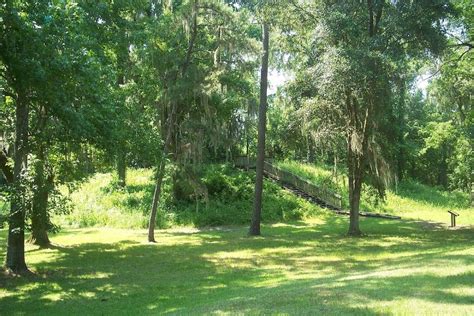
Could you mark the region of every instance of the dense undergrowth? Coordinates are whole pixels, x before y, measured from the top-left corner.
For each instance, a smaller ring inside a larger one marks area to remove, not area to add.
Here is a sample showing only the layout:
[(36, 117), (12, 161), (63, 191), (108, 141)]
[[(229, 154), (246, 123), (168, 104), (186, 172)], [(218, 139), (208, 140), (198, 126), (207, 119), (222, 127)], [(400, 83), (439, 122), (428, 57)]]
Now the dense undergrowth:
[[(157, 218), (157, 228), (165, 228), (175, 226), (209, 226), (246, 224), (250, 221), (253, 204), (254, 173), (238, 170), (226, 165), (208, 165), (200, 171), (201, 180), (206, 185), (209, 196), (208, 204), (200, 197), (197, 202), (192, 196), (175, 202), (171, 192), (171, 178), (165, 178), (163, 197)], [(70, 214), (56, 217), (56, 221), (60, 222), (61, 226), (85, 227), (96, 226), (103, 226), (127, 228), (143, 228), (147, 226), (154, 186), (152, 170), (144, 169), (137, 169), (128, 171), (128, 182), (126, 188), (121, 189), (116, 186), (113, 176), (109, 173), (95, 175), (70, 195), (74, 208)], [(265, 180), (262, 218), (263, 222), (274, 222), (303, 219), (320, 212), (320, 208), (284, 190), (274, 183)]]

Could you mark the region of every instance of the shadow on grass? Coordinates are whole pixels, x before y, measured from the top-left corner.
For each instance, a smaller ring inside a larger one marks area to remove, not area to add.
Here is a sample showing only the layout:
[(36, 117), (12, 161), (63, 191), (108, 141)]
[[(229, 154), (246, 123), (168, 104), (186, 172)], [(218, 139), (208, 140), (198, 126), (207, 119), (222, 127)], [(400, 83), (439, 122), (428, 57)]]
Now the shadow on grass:
[[(362, 227), (369, 236), (355, 239), (343, 236), (347, 222), (345, 218), (328, 216), (324, 224), (314, 226), (303, 222), (265, 226), (263, 239), (245, 237), (246, 228), (233, 227), (224, 230), (204, 229), (196, 232), (162, 231), (158, 233), (158, 244), (141, 243), (139, 239), (108, 243), (84, 243), (74, 247), (60, 247), (52, 251), (50, 260), (44, 260), (34, 266), (37, 277), (0, 280), (0, 286), (8, 294), (0, 299), (2, 314), (22, 313), (31, 314), (122, 314), (179, 313), (206, 314), (214, 312), (245, 313), (261, 313), (276, 312), (296, 314), (354, 314), (379, 315), (386, 312), (370, 307), (380, 301), (388, 303), (414, 298), (435, 304), (439, 302), (465, 306), (474, 303), (473, 297), (451, 291), (461, 287), (471, 287), (473, 272), (461, 273), (455, 271), (435, 274), (429, 270), (447, 265), (451, 268), (474, 265), (474, 258), (461, 252), (472, 246), (473, 230), (445, 231), (423, 231), (415, 224), (408, 222), (381, 221), (372, 219), (362, 220)], [(0, 240), (4, 244), (4, 233)]]

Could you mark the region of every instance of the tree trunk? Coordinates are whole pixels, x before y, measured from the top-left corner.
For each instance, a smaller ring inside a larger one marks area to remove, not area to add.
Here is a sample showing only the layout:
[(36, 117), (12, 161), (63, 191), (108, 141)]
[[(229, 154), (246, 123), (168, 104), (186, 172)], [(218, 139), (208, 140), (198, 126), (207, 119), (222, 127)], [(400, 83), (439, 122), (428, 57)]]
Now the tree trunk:
[(350, 223), (349, 228), (348, 235), (353, 236), (358, 236), (362, 235), (359, 225), (359, 211), (361, 192), (361, 188), (362, 182), (360, 178), (356, 177), (354, 180), (350, 204)]
[(162, 155), (158, 169), (157, 174), (154, 192), (151, 211), (149, 220), (148, 233), (148, 242), (156, 242), (154, 234), (156, 223), (156, 217), (159, 203), (161, 198), (162, 184), (166, 168), (166, 160), (168, 156), (168, 149), (171, 144), (173, 130), (175, 111), (176, 113), (176, 102), (172, 102), (172, 108), (168, 120), (167, 132)]
[(49, 226), (48, 206), (49, 192), (52, 185), (52, 177), (45, 177), (45, 157), (43, 149), (41, 147), (39, 150), (38, 160), (35, 166), (35, 171), (34, 188), (31, 221), (32, 227), (32, 233), (29, 241), (32, 243), (41, 247), (50, 247), (50, 241), (47, 233)]
[(15, 273), (21, 274), (29, 272), (25, 261), (24, 242), (25, 237), (24, 233), (25, 227), (25, 201), (23, 200), (25, 197), (22, 181), (27, 167), (28, 145), (28, 130), (29, 110), (28, 105), (19, 96), (16, 103), (16, 112), (15, 139), (13, 184), (16, 190), (15, 195), (11, 200), (11, 207), (9, 217), (9, 223), (6, 262), (6, 267)]
[(360, 198), (362, 182), (362, 173), (360, 159), (354, 151), (351, 144), (351, 140), (349, 138), (348, 143), (348, 168), (349, 174), (348, 178), (350, 213), (350, 221), (349, 226), (348, 235), (353, 236), (360, 236), (361, 232), (359, 226), (359, 214)]
[(398, 111), (397, 119), (398, 117), (398, 133), (397, 138), (398, 142), (397, 165), (397, 171), (398, 181), (402, 181), (405, 173), (406, 165), (405, 160), (406, 160), (404, 147), (405, 143), (404, 135), (405, 133), (405, 111), (406, 85), (405, 80), (401, 79), (400, 86), (400, 94), (399, 99), (397, 104), (398, 106), (397, 113)]
[(162, 184), (166, 167), (166, 150), (164, 150), (163, 156), (160, 162), (156, 180), (152, 204), (152, 207), (150, 215), (148, 233), (148, 242), (156, 242), (154, 234), (156, 223), (156, 217), (157, 213), (158, 205), (160, 201), (161, 195)]
[(255, 194), (254, 205), (254, 209), (251, 224), (249, 231), (249, 236), (256, 236), (260, 235), (261, 210), (262, 206), (263, 180), (263, 172), (265, 156), (265, 144), (266, 122), (267, 100), (268, 74), (269, 46), (269, 32), (268, 25), (265, 21), (263, 25), (263, 52), (261, 73), (260, 92), (259, 118), (258, 131), (258, 143), (256, 167)]
[(126, 185), (126, 171), (127, 165), (126, 160), (126, 156), (124, 151), (122, 151), (118, 153), (117, 162), (118, 186), (119, 185), (123, 189)]
[(362, 183), (363, 165), (362, 163), (363, 159), (362, 155), (366, 152), (365, 147), (367, 135), (367, 131), (368, 109), (366, 113), (365, 122), (363, 130), (360, 134), (363, 135), (364, 141), (363, 139), (362, 151), (359, 147), (359, 153), (354, 146), (358, 146), (355, 140), (358, 139), (357, 134), (357, 128), (359, 125), (357, 111), (357, 100), (352, 96), (350, 91), (348, 91), (346, 97), (346, 106), (348, 111), (350, 124), (353, 130), (349, 130), (347, 134), (347, 154), (348, 176), (349, 201), (350, 209), (350, 219), (348, 235), (353, 236), (359, 236), (362, 234), (359, 227), (359, 214), (360, 196)]
[(246, 158), (247, 162), (246, 166), (246, 170), (249, 171), (250, 163), (250, 150), (249, 152), (250, 144), (250, 135), (249, 131), (250, 125), (250, 110), (251, 104), (250, 99), (247, 103), (247, 115), (245, 123), (245, 129), (246, 149)]

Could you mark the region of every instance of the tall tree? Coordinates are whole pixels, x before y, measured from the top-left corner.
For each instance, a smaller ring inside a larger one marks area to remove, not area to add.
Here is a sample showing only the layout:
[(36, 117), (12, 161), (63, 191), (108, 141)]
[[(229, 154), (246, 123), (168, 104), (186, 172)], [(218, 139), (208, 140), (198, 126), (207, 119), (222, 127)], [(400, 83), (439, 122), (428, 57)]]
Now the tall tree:
[(407, 62), (409, 56), (413, 58), (433, 56), (439, 54), (446, 44), (441, 21), (450, 13), (449, 1), (406, 2), (402, 1), (369, 0), (363, 4), (359, 1), (329, 2), (298, 2), (298, 6), (305, 15), (310, 18), (304, 20), (303, 29), (296, 29), (300, 33), (307, 36), (309, 28), (313, 30), (310, 34), (311, 40), (305, 51), (306, 58), (302, 58), (299, 72), (314, 80), (314, 90), (303, 96), (303, 102), (318, 109), (314, 112), (319, 122), (336, 132), (345, 136), (349, 194), (350, 214), (349, 235), (360, 235), (359, 220), (359, 207), (363, 182), (377, 187), (382, 196), (386, 183), (383, 178), (391, 173), (390, 166), (392, 148), (387, 146), (394, 133), (386, 128), (394, 118), (393, 99), (393, 87), (403, 67), (393, 67)]
[[(148, 228), (148, 242), (155, 242), (155, 237), (154, 233), (156, 222), (156, 218), (158, 207), (161, 197), (163, 179), (165, 174), (169, 150), (172, 141), (173, 133), (175, 126), (178, 103), (178, 100), (170, 100), (169, 105), (169, 113), (165, 123), (166, 129), (162, 153), (157, 172), (155, 186), (152, 203)], [(187, 47), (184, 56), (184, 60), (178, 61), (182, 63), (173, 74), (170, 83), (172, 85), (178, 85), (180, 80), (186, 77), (191, 61), (195, 47), (198, 33), (198, 0), (193, 0), (191, 7), (191, 17), (189, 23), (191, 29)]]
[[(10, 202), (10, 207), (6, 267), (15, 273), (24, 273), (28, 272), (25, 260), (24, 250), (25, 228), (25, 215), (27, 207), (26, 184), (29, 137), (29, 116), (31, 96), (34, 91), (31, 85), (38, 85), (40, 79), (35, 71), (39, 67), (32, 67), (40, 49), (41, 45), (33, 27), (34, 17), (30, 11), (27, 15), (20, 16), (17, 8), (12, 1), (7, 1), (0, 9), (0, 15), (3, 22), (0, 32), (0, 55), (2, 66), (2, 75), (6, 80), (9, 89), (3, 92), (13, 99), (15, 110), (14, 149), (13, 159), (14, 163), (12, 185), (14, 189), (14, 193)], [(43, 13), (45, 8), (38, 3), (33, 3), (31, 7)], [(25, 10), (30, 8), (23, 6)]]
[(263, 178), (265, 155), (265, 140), (267, 117), (266, 119), (267, 111), (267, 101), (268, 77), (269, 55), (269, 26), (267, 22), (263, 22), (262, 30), (263, 30), (262, 42), (263, 48), (260, 84), (260, 99), (258, 123), (258, 137), (257, 152), (256, 169), (255, 190), (254, 207), (252, 219), (249, 231), (249, 235), (254, 236), (260, 235), (261, 210), (262, 208)]
[[(143, 49), (144, 64), (151, 65), (143, 69), (150, 82), (154, 83), (154, 95), (152, 99), (158, 113), (155, 123), (160, 130), (162, 144), (160, 158), (157, 162), (157, 177), (149, 224), (149, 240), (154, 240), (154, 227), (160, 199), (162, 182), (169, 162), (174, 165), (171, 175), (173, 194), (175, 200), (191, 195), (200, 196), (206, 201), (207, 189), (198, 176), (199, 164), (205, 159), (230, 160), (238, 144), (239, 128), (239, 112), (244, 102), (253, 97), (254, 61), (248, 59), (256, 50), (254, 41), (249, 39), (248, 15), (245, 10), (233, 8), (222, 1), (201, 0), (197, 1), (172, 2), (150, 20), (150, 25), (163, 31), (150, 33), (149, 42), (156, 43)], [(189, 194), (184, 191), (190, 189), (194, 192)], [(146, 71), (153, 68), (153, 72)]]
[[(110, 117), (114, 110), (108, 102), (108, 68), (100, 55), (95, 35), (88, 32), (85, 13), (80, 6), (72, 6), (65, 2), (52, 4), (39, 1), (26, 3), (22, 2), (10, 2), (2, 8), (2, 16), (4, 23), (1, 46), (2, 77), (6, 78), (6, 86), (3, 93), (9, 96), (17, 111), (14, 140), (6, 138), (4, 143), (15, 142), (13, 160), (23, 160), (22, 164), (17, 163), (16, 174), (11, 184), (12, 192), (11, 205), (9, 249), (7, 253), (7, 267), (15, 271), (21, 272), (25, 270), (24, 257), (20, 255), (24, 250), (25, 215), (31, 219), (32, 241), (42, 246), (46, 246), (50, 243), (46, 232), (52, 227), (48, 212), (58, 206), (54, 187), (58, 180), (77, 173), (73, 168), (64, 168), (63, 159), (57, 158), (64, 154), (59, 148), (81, 148), (84, 142), (103, 145), (110, 136), (110, 125), (104, 123), (103, 117)], [(28, 159), (33, 162), (30, 168), (26, 169)]]

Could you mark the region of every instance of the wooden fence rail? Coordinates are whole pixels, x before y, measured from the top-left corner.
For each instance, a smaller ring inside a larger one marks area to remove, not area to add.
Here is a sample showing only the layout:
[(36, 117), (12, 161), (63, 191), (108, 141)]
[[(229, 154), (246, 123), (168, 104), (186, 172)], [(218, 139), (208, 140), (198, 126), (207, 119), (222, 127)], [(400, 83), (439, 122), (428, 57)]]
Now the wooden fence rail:
[[(273, 178), (285, 184), (291, 185), (297, 189), (302, 191), (313, 197), (322, 201), (329, 206), (339, 209), (342, 209), (342, 199), (340, 195), (325, 188), (319, 187), (293, 174), (275, 166), (268, 160), (264, 162), (264, 172)], [(255, 168), (256, 164), (255, 159), (249, 159), (246, 157), (237, 157), (235, 160), (235, 166), (242, 168)]]

